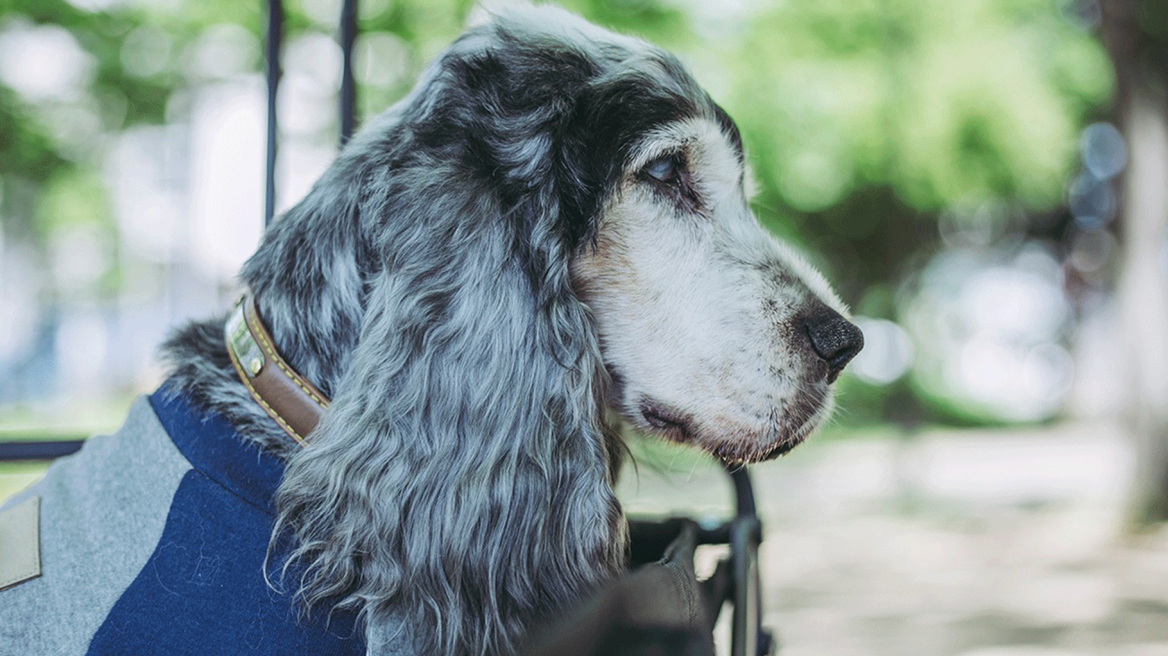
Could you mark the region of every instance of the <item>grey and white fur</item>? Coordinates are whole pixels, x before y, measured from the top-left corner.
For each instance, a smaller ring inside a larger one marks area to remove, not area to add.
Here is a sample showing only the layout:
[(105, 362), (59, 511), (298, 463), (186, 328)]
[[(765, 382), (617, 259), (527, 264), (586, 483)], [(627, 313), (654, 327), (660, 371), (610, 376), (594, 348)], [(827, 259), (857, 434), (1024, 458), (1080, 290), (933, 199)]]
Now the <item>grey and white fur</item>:
[[(286, 535), (297, 539), (284, 584), (310, 605), (339, 600), (372, 622), (401, 616), (416, 653), (450, 656), (511, 654), (531, 624), (552, 618), (622, 570), (627, 529), (612, 487), (621, 457), (618, 417), (644, 430), (697, 445), (735, 463), (764, 459), (793, 448), (830, 410), (830, 382), (859, 346), (840, 316), (844, 309), (819, 275), (761, 229), (747, 207), (743, 151), (737, 128), (671, 55), (640, 41), (608, 33), (556, 8), (509, 9), (470, 29), (439, 56), (408, 96), (363, 128), (303, 200), (273, 224), (241, 274), (284, 358), (333, 401), (305, 449), (294, 444), (247, 395), (223, 349), (223, 317), (182, 328), (165, 346), (175, 383), (200, 407), (223, 415), (251, 440), (286, 459), (273, 544)], [(823, 336), (826, 325), (852, 339), (845, 348)]]

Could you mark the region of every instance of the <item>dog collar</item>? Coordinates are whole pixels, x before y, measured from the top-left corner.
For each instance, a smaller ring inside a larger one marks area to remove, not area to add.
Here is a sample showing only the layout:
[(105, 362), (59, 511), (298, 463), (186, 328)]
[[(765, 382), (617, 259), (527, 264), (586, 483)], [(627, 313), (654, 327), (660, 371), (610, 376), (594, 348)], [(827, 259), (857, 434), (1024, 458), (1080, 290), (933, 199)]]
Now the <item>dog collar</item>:
[(272, 338), (261, 321), (252, 294), (245, 294), (239, 301), (225, 324), (225, 342), (232, 362), (240, 378), (252, 397), (277, 424), (297, 442), (303, 445), (311, 432), (318, 424), (330, 401), (307, 380), (293, 369), (277, 352)]

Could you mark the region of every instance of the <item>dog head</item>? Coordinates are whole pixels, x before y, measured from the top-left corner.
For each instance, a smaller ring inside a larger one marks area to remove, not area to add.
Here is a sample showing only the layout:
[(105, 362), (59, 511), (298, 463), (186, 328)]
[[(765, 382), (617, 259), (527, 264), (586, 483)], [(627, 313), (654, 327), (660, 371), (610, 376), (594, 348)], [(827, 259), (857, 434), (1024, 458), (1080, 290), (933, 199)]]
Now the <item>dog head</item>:
[(639, 429), (699, 447), (728, 462), (753, 462), (784, 453), (802, 441), (832, 410), (831, 384), (863, 344), (862, 333), (844, 318), (845, 308), (821, 275), (789, 247), (765, 232), (749, 209), (743, 143), (732, 119), (704, 92), (671, 54), (647, 44), (601, 31), (577, 19), (546, 8), (514, 18), (509, 30), (539, 36), (531, 63), (517, 57), (517, 74), (529, 74), (534, 84), (542, 84), (544, 68), (558, 74), (576, 57), (587, 57), (593, 75), (580, 80), (562, 102), (568, 108), (548, 143), (554, 161), (561, 164), (552, 180), (559, 191), (563, 220), (583, 237), (572, 244), (572, 287), (593, 313), (605, 366), (611, 378), (608, 403)]
[[(621, 99), (591, 118), (593, 130), (608, 142), (591, 146), (613, 158), (593, 238), (581, 246), (571, 265), (577, 291), (594, 312), (605, 364), (613, 379), (609, 400), (626, 419), (642, 429), (697, 446), (728, 462), (753, 462), (784, 453), (802, 441), (831, 410), (830, 384), (862, 346), (862, 333), (841, 315), (846, 310), (821, 276), (790, 248), (763, 231), (748, 207), (742, 142), (731, 119), (663, 52), (647, 50), (593, 90), (596, 95), (617, 94)], [(622, 77), (655, 82), (657, 87), (622, 88)], [(628, 93), (657, 108), (654, 113), (639, 113), (637, 103), (627, 103)]]
[(338, 597), (378, 618), (403, 614), (417, 653), (508, 654), (531, 621), (557, 612), (623, 568), (625, 526), (612, 489), (616, 432), (605, 422), (609, 405), (640, 427), (698, 445), (731, 462), (760, 460), (795, 445), (829, 411), (829, 384), (860, 346), (860, 334), (841, 317), (842, 307), (818, 275), (761, 229), (747, 207), (743, 153), (735, 126), (671, 56), (650, 45), (606, 32), (558, 9), (514, 9), (466, 32), (431, 65), (410, 95), (363, 127), (303, 201), (273, 225), (243, 273), (287, 360), (334, 400), (305, 448), (291, 456), (278, 494), (276, 536), (291, 531), (298, 545), (286, 563), (299, 566), (299, 590), (310, 603)]

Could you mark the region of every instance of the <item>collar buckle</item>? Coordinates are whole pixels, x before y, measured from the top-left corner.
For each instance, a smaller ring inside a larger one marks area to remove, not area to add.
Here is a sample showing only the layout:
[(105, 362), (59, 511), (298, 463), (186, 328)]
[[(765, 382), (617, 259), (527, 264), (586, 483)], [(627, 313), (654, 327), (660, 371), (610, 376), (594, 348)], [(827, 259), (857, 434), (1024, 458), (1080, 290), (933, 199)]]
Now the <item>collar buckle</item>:
[(295, 371), (276, 351), (274, 341), (260, 319), (252, 294), (244, 294), (225, 324), (224, 335), (228, 353), (240, 379), (252, 397), (277, 424), (297, 442), (303, 445), (322, 417), (330, 401), (306, 379)]

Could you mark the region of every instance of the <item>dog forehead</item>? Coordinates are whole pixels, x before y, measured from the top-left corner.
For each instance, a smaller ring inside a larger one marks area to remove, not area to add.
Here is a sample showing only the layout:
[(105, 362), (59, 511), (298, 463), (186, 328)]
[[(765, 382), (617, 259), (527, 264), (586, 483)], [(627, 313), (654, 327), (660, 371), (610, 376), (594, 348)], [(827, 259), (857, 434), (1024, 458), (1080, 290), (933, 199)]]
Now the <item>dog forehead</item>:
[(560, 131), (570, 133), (574, 127), (588, 133), (588, 141), (601, 148), (616, 146), (627, 155), (632, 142), (648, 128), (690, 116), (711, 116), (737, 130), (673, 54), (645, 41), (608, 31), (557, 7), (521, 5), (486, 11), (491, 19), (467, 30), (439, 60), (472, 96), (490, 99), (488, 110), (515, 109), (540, 113), (542, 124), (552, 125), (551, 118), (558, 110), (567, 121)]
[(509, 69), (516, 79), (538, 80), (546, 84), (543, 93), (521, 83), (523, 95), (536, 98), (546, 94), (551, 106), (572, 107), (573, 123), (603, 134), (594, 135), (611, 146), (619, 145), (626, 157), (632, 153), (631, 145), (648, 130), (686, 117), (711, 118), (729, 138), (736, 151), (742, 152), (742, 144), (736, 125), (695, 80), (680, 60), (668, 51), (644, 41), (604, 29), (556, 6), (519, 3), (500, 7), (480, 6), (469, 30), (451, 49), (474, 62), (489, 58), (502, 70)]
[(567, 62), (586, 70), (574, 71), (588, 75), (603, 74), (621, 63), (660, 49), (645, 41), (607, 30), (561, 8), (549, 5), (530, 5), (522, 2), (499, 7), (479, 6), (473, 10), (464, 33), (448, 48), (448, 53), (472, 57), (488, 54), (521, 63), (526, 68), (546, 66), (560, 71)]
[(478, 4), (468, 17), (468, 28), (493, 24), (502, 27), (513, 35), (533, 39), (548, 39), (584, 47), (598, 46), (607, 43), (632, 52), (645, 50), (652, 47), (646, 42), (602, 28), (562, 8), (552, 5), (535, 5), (523, 3), (510, 3), (503, 5), (488, 2)]

